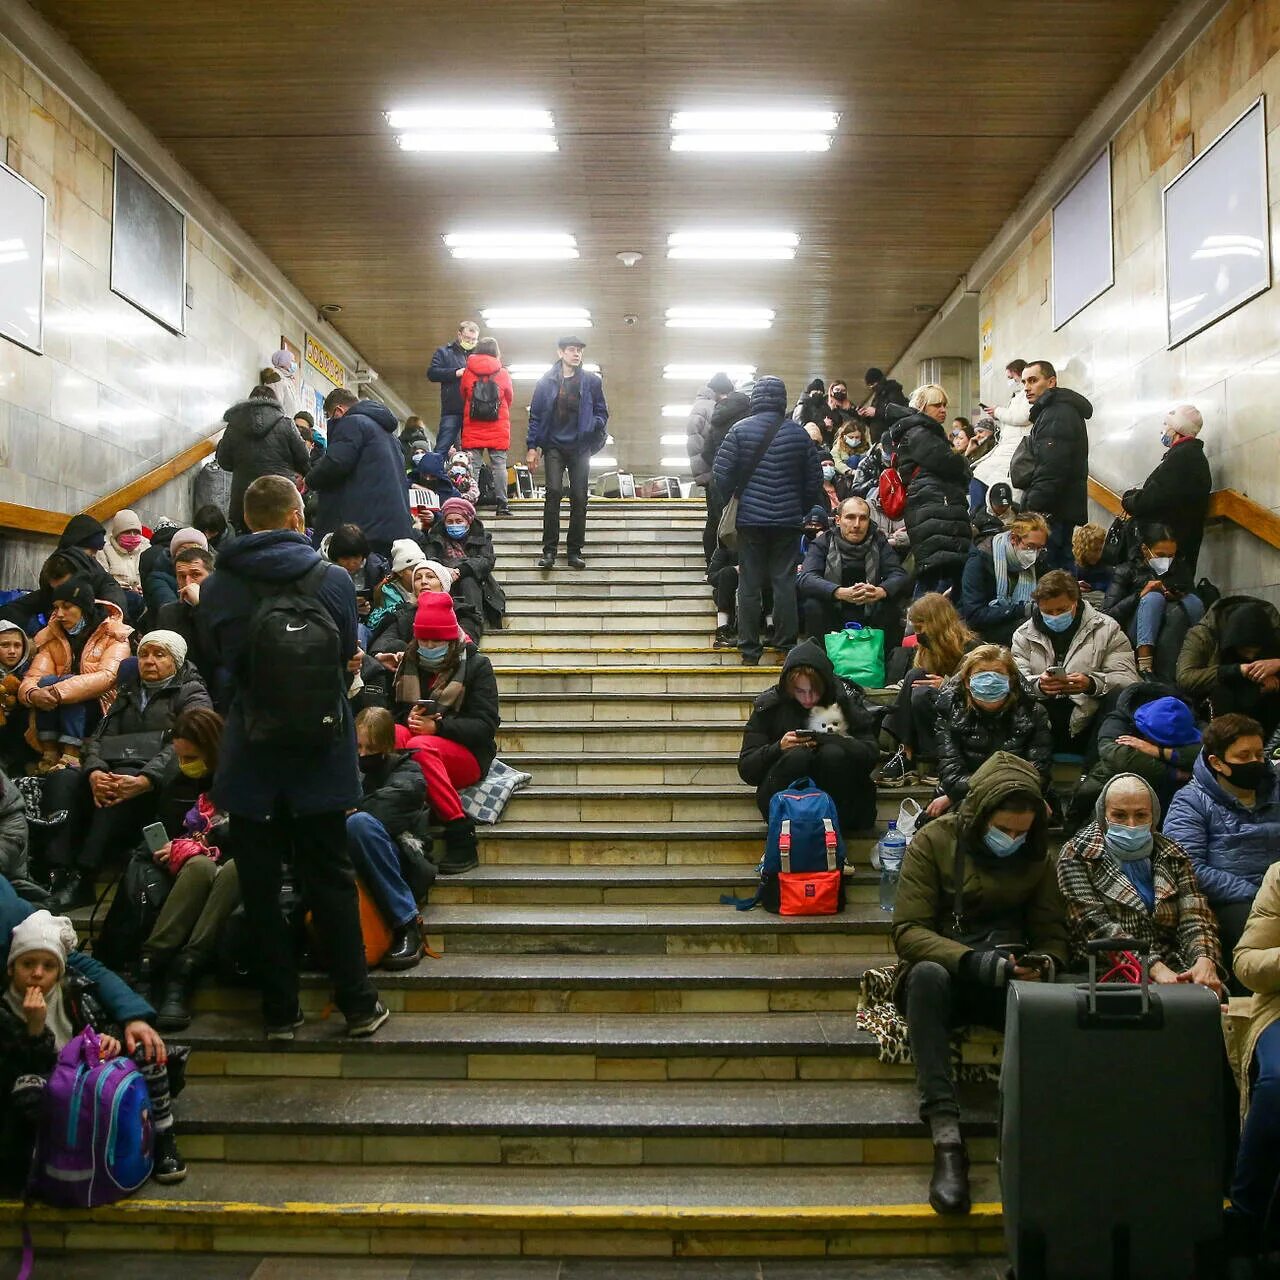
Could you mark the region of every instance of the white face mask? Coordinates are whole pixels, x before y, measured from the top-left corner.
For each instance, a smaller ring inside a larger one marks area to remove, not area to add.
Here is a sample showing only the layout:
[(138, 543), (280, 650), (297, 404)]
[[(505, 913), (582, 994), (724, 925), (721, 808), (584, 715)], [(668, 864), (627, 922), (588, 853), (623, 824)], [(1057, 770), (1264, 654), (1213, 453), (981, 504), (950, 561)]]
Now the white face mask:
[(1161, 556), (1163, 557), (1149, 557), (1147, 562), (1152, 571), (1158, 575), (1162, 575), (1167, 572), (1173, 562), (1173, 557)]
[(1019, 567), (1024, 569), (1034, 567), (1040, 552), (1034, 548), (1026, 547), (1015, 548), (1011, 546), (1010, 550), (1015, 561)]
[(1011, 377), (1008, 380), (1009, 387), (1015, 394), (1023, 389), (1023, 385), (1020, 379)]

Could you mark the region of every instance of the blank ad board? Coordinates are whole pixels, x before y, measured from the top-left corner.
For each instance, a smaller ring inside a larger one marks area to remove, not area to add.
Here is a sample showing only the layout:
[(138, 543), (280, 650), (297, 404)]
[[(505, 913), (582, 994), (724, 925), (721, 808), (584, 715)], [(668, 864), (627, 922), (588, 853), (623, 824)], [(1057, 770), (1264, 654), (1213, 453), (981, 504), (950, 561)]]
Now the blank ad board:
[(1169, 348), (1177, 345), (1268, 288), (1271, 277), (1264, 98), (1260, 98), (1164, 189), (1166, 299)]
[(1057, 330), (1114, 283), (1110, 149), (1109, 144), (1054, 208), (1052, 220), (1052, 294), (1053, 328)]
[(41, 353), (43, 346), (45, 218), (46, 204), (45, 195), (4, 164), (0, 162), (0, 335), (36, 353)]
[(177, 334), (184, 333), (186, 244), (184, 214), (145, 179), (117, 152), (115, 160), (110, 289)]

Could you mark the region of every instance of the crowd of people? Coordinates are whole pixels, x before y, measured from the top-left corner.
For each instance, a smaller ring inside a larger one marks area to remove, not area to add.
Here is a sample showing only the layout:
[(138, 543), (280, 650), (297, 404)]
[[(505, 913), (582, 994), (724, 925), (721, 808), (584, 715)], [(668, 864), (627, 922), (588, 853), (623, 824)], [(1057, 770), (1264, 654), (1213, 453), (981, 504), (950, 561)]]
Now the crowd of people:
[[(1258, 992), (1248, 1055), (1254, 1079), (1231, 1195), (1233, 1228), (1256, 1243), (1280, 1176), (1280, 1009), (1275, 1000), (1276, 849), (1280, 849), (1280, 613), (1266, 600), (1221, 593), (1196, 571), (1212, 482), (1194, 406), (1176, 406), (1162, 420), (1163, 459), (1141, 484), (1127, 491), (1111, 529), (1087, 522), (1089, 400), (1059, 383), (1049, 361), (1009, 362), (1009, 403), (950, 420), (947, 391), (925, 384), (908, 396), (879, 370), (868, 370), (863, 405), (850, 402), (845, 381), (813, 381), (790, 411), (782, 382), (769, 376), (738, 390), (717, 374), (695, 400), (687, 434), (692, 464), (708, 493), (708, 580), (717, 604), (717, 646), (737, 646), (749, 666), (769, 647), (786, 655), (778, 682), (759, 697), (744, 732), (738, 770), (761, 806), (802, 777), (831, 794), (846, 836), (873, 829), (876, 790), (916, 783), (930, 789), (901, 869), (892, 924), (897, 963), (881, 980), (915, 1062), (921, 1114), (935, 1142), (930, 1202), (942, 1214), (969, 1210), (968, 1161), (952, 1069), (954, 1029), (979, 1024), (1003, 1028), (1009, 981), (1055, 981), (1086, 970), (1088, 944), (1110, 938), (1135, 940), (1139, 955), (1109, 957), (1124, 975), (1141, 962), (1155, 984), (1198, 984), (1218, 997)], [(883, 719), (854, 675), (841, 669), (845, 628), (874, 632), (897, 696)], [(1078, 766), (1080, 784), (1058, 795), (1054, 763)]]

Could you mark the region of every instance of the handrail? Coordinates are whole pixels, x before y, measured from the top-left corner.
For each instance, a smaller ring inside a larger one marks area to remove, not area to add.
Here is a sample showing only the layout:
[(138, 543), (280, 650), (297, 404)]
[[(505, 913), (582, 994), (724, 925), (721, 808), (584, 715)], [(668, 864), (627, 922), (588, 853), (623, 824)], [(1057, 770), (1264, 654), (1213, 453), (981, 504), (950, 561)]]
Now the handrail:
[[(187, 447), (178, 454), (117, 490), (97, 500), (86, 508), (87, 513), (104, 522), (119, 510), (130, 508), (140, 499), (150, 494), (181, 474), (214, 450), (214, 440), (212, 436)], [(0, 501), (0, 527), (53, 536), (61, 535), (72, 514)]]
[[(1229, 488), (1215, 491), (1210, 495), (1207, 517), (1230, 520), (1274, 547), (1280, 549), (1280, 517), (1238, 491)], [(1090, 475), (1088, 479), (1089, 497), (1113, 515), (1121, 515), (1123, 509), (1120, 496)]]

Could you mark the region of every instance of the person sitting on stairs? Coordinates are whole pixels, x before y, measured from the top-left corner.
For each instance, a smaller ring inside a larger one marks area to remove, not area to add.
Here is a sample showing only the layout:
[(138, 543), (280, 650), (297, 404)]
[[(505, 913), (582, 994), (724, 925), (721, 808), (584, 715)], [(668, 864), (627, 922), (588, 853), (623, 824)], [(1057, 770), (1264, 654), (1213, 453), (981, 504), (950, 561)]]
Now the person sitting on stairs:
[(415, 643), (400, 660), (395, 683), (396, 749), (410, 752), (426, 778), (428, 804), (434, 818), (444, 824), (445, 855), (439, 869), (445, 875), (465, 871), (478, 865), (474, 823), (465, 814), (457, 791), (481, 780), (496, 757), (496, 733), (500, 722), (498, 688), (491, 663), (461, 632), (449, 595), (425, 591), (418, 602), (414, 625)]
[[(875, 717), (837, 676), (821, 644), (810, 639), (794, 647), (787, 656), (779, 681), (757, 697), (745, 728), (738, 764), (739, 776), (755, 788), (758, 808), (767, 819), (771, 796), (808, 776), (835, 801), (843, 833), (863, 832), (875, 824), (876, 798), (871, 772), (879, 755)], [(797, 735), (809, 729), (815, 711), (836, 726), (809, 738)]]
[(1056, 970), (1066, 965), (1068, 950), (1066, 911), (1048, 846), (1047, 815), (1037, 768), (1009, 752), (996, 752), (970, 776), (968, 793), (959, 806), (916, 832), (902, 862), (891, 933), (899, 962), (894, 981), (894, 1002), (906, 1021), (920, 1099), (920, 1115), (930, 1128), (935, 1154), (928, 1201), (939, 1214), (964, 1214), (970, 1210), (967, 1151), (961, 1134), (959, 1104), (950, 1071), (950, 1034), (955, 1027), (977, 1024), (1003, 1029), (1008, 981), (1052, 981)]
[(347, 817), (348, 846), (356, 871), (370, 889), (381, 913), (392, 929), (392, 944), (381, 965), (386, 970), (401, 970), (413, 967), (423, 955), (424, 930), (416, 895), (405, 874), (396, 838), (408, 831), (416, 834), (420, 824), (424, 825), (427, 794), (423, 770), (409, 754), (395, 750), (396, 727), (391, 713), (383, 708), (367, 708), (355, 719), (364, 798)]

